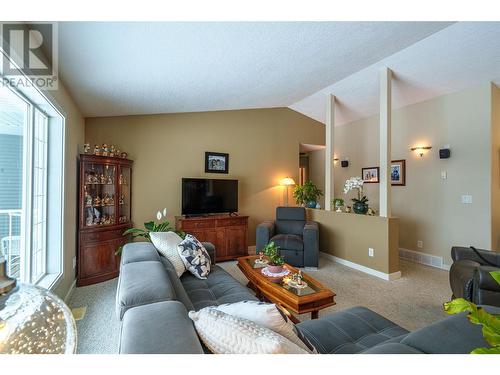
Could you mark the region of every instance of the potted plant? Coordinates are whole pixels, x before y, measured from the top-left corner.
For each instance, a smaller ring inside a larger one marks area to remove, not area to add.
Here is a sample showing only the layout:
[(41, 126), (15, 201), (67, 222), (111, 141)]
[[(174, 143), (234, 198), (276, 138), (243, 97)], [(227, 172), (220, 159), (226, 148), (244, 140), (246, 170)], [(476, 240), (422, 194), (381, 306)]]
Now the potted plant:
[(272, 241), (264, 247), (263, 252), (269, 259), (268, 270), (272, 273), (279, 273), (283, 271), (283, 265), (285, 264), (284, 257), (280, 255), (280, 251), (278, 246)]
[[(471, 354), (500, 354), (500, 315), (495, 315), (487, 313), (484, 309), (462, 298), (458, 298), (444, 304), (444, 310), (449, 314), (455, 314), (466, 311), (469, 312), (467, 319), (473, 324), (482, 325), (482, 331), (484, 339), (491, 346), (488, 348), (477, 348), (472, 351)], [(500, 285), (500, 271), (493, 271), (489, 273), (495, 281)]]
[(296, 203), (305, 206), (309, 208), (316, 208), (318, 198), (324, 194), (311, 180), (307, 180), (303, 185), (298, 185), (294, 188), (293, 192), (293, 196), (296, 201)]
[(354, 202), (353, 207), (353, 211), (358, 214), (366, 214), (368, 210), (368, 201), (367, 197), (363, 193), (363, 180), (359, 177), (352, 177), (346, 181), (344, 187), (344, 194), (348, 194), (352, 190), (357, 190), (357, 198), (353, 198), (352, 201)]
[[(151, 242), (150, 236), (149, 232), (167, 232), (172, 231), (178, 234), (182, 238), (184, 238), (186, 234), (182, 231), (178, 231), (173, 229), (170, 224), (169, 221), (165, 220), (161, 222), (160, 220), (167, 217), (166, 216), (167, 211), (165, 207), (162, 214), (161, 210), (157, 212), (157, 217), (158, 223), (151, 221), (144, 223), (144, 229), (138, 228), (130, 228), (126, 230), (123, 234), (123, 236), (130, 235), (134, 238), (141, 237), (145, 239), (149, 242)], [(116, 252), (117, 256), (123, 250), (121, 245)]]
[(337, 213), (338, 212), (342, 212), (341, 207), (343, 207), (345, 203), (343, 199), (341, 198), (334, 198), (331, 203), (334, 207)]

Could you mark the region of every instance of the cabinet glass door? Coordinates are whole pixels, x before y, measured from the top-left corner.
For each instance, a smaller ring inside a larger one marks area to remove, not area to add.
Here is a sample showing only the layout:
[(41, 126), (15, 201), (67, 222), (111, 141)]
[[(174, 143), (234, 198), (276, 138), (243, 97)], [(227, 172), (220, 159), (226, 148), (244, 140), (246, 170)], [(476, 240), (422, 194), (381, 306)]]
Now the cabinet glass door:
[(121, 166), (120, 169), (120, 174), (118, 179), (119, 189), (119, 213), (118, 224), (126, 223), (130, 222), (131, 208), (131, 167)]
[(110, 225), (114, 225), (116, 221), (116, 199), (115, 195), (116, 191), (115, 187), (116, 177), (116, 166), (108, 164), (88, 163), (84, 163), (84, 196), (83, 201), (84, 211), (84, 223), (85, 227), (89, 227)]

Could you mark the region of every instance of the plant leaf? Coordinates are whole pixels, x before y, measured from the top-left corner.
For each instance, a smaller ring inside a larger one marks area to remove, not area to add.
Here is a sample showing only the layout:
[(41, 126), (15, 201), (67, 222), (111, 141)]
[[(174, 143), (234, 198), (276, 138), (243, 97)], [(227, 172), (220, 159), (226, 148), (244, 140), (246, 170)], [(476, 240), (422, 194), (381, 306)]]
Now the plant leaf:
[(154, 221), (152, 221), (144, 223), (144, 227), (149, 231), (153, 231), (155, 227), (155, 225)]
[(124, 236), (130, 234), (134, 234), (138, 235), (142, 233), (146, 233), (144, 230), (136, 228), (130, 228), (126, 230), (123, 233)]
[(470, 311), (469, 312), (477, 310), (477, 306), (474, 304), (462, 298), (458, 298), (443, 304), (445, 312), (451, 315), (466, 311)]
[(500, 354), (500, 346), (495, 346), (497, 347), (487, 348), (477, 348), (472, 351), (471, 354)]
[(500, 283), (500, 271), (494, 271), (490, 272), (490, 274), (499, 285)]

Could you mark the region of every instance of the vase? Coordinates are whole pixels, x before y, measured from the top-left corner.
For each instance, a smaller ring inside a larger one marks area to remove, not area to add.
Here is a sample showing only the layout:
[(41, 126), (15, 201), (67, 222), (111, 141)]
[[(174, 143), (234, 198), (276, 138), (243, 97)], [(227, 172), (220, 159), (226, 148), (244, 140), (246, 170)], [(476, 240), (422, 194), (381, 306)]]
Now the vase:
[(266, 266), (268, 267), (269, 272), (277, 274), (282, 272), (283, 270), (283, 266), (270, 265)]
[(359, 202), (355, 202), (353, 205), (353, 211), (357, 214), (366, 214), (368, 210), (368, 205), (367, 203)]
[(306, 205), (307, 208), (316, 208), (316, 206), (317, 202), (312, 200), (310, 201), (308, 201)]

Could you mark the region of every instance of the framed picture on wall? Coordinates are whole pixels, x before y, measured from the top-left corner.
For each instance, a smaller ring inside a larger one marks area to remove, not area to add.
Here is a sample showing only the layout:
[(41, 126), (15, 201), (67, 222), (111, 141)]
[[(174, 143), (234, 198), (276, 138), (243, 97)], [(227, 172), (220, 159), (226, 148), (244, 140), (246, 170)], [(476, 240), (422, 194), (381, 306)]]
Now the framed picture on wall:
[(370, 167), (366, 168), (362, 168), (362, 178), (364, 183), (379, 183), (379, 167)]
[(395, 160), (391, 161), (391, 185), (394, 186), (405, 186), (406, 182), (406, 164), (405, 160)]
[(229, 155), (228, 153), (205, 152), (205, 173), (223, 173), (228, 174)]

